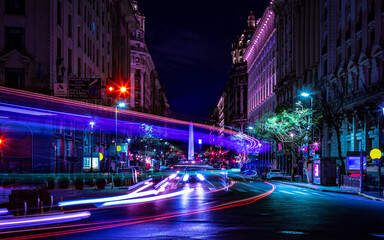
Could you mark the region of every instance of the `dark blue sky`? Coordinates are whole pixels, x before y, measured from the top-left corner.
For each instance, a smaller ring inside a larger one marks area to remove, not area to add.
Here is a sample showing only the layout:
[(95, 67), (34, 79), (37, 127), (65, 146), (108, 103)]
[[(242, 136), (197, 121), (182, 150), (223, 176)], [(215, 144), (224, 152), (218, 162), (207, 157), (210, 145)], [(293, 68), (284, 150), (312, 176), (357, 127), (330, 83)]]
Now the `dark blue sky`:
[(209, 109), (216, 105), (229, 75), (231, 67), (231, 44), (235, 39), (246, 27), (247, 17), (252, 9), (256, 19), (260, 18), (269, 1), (266, 0), (139, 0), (139, 9), (146, 17), (146, 42), (155, 63), (160, 79), (164, 84), (171, 110), (176, 118), (195, 121), (204, 121), (208, 119)]

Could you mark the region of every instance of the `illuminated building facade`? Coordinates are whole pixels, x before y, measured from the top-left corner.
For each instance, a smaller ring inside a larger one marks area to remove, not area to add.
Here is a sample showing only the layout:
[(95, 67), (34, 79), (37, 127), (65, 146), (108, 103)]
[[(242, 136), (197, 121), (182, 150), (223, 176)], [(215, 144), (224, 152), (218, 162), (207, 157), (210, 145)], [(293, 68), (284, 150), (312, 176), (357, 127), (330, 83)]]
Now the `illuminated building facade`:
[(163, 85), (160, 81), (156, 68), (145, 42), (145, 16), (139, 12), (137, 0), (131, 0), (132, 7), (139, 26), (136, 30), (132, 32), (130, 43), (131, 53), (131, 58), (130, 89), (131, 94), (128, 103), (130, 109), (137, 111), (161, 115), (170, 115), (170, 109)]
[[(342, 156), (345, 157), (348, 151), (367, 151), (367, 156), (371, 149), (380, 147), (383, 151), (384, 143), (383, 131), (384, 83), (383, 77), (384, 73), (384, 51), (383, 47), (384, 37), (384, 2), (373, 0), (351, 0), (341, 1), (321, 0), (320, 4), (321, 28), (321, 55), (319, 81), (327, 85), (328, 101), (339, 101), (340, 97), (333, 91), (342, 79), (345, 84), (345, 93), (343, 97), (346, 118), (340, 131)], [(334, 158), (338, 157), (337, 133), (325, 126), (322, 132), (323, 137), (321, 142), (322, 148), (322, 156)]]
[(251, 125), (253, 123), (258, 119), (266, 112), (274, 112), (275, 106), (275, 99), (274, 88), (276, 84), (276, 39), (274, 23), (274, 14), (271, 7), (267, 7), (257, 24), (255, 33), (250, 41), (250, 45), (245, 53), (245, 59), (247, 63), (248, 83), (248, 120)]
[[(0, 86), (40, 93), (66, 98), (72, 98), (68, 93), (69, 82), (70, 78), (100, 78), (101, 82), (95, 99), (86, 98), (76, 99), (84, 102), (114, 106), (116, 101), (106, 96), (103, 87), (107, 85), (107, 79), (121, 85), (129, 81), (130, 63), (129, 33), (135, 29), (137, 24), (132, 7), (128, 1), (100, 1), (66, 0), (55, 1), (45, 0), (0, 0), (0, 37), (0, 68)], [(48, 126), (53, 123), (57, 128), (32, 128), (17, 121), (8, 121), (4, 118), (0, 123), (0, 132), (8, 137), (8, 144), (12, 146), (25, 145), (25, 149), (11, 152), (9, 148), (4, 148), (4, 152), (2, 164), (0, 171), (53, 172), (69, 172), (82, 171), (84, 155), (90, 157), (92, 149), (105, 154), (109, 145), (114, 137), (99, 130), (92, 136), (88, 123), (79, 125), (70, 119), (65, 120), (58, 118), (44, 123)], [(91, 137), (99, 139), (97, 147), (95, 141), (91, 141)], [(78, 131), (79, 128), (84, 129), (84, 134)], [(55, 90), (60, 85), (60, 92)]]
[[(276, 30), (274, 24), (274, 13), (271, 6), (268, 6), (264, 12), (261, 18), (257, 21), (255, 34), (253, 36), (245, 53), (245, 59), (247, 63), (248, 83), (248, 110), (248, 122), (251, 126), (260, 118), (265, 114), (274, 112), (276, 104), (276, 100), (274, 92), (274, 88), (276, 84)], [(251, 164), (260, 172), (264, 171), (272, 166), (271, 150), (270, 146), (264, 143), (257, 154), (257, 161)], [(253, 161), (253, 157), (249, 156)]]
[[(108, 78), (115, 79), (120, 76), (127, 81), (129, 76), (130, 61), (129, 42), (129, 29), (134, 28), (136, 23), (130, 4), (119, 1), (92, 1), (70, 0), (52, 1), (0, 0), (0, 35), (5, 37), (0, 38), (0, 85), (3, 86), (63, 97), (68, 97), (68, 82), (71, 77), (94, 78), (101, 78), (101, 86), (106, 86)], [(101, 104), (107, 104), (102, 95), (97, 99), (78, 99), (83, 101)], [(58, 82), (63, 89), (61, 92), (56, 93), (54, 87)], [(123, 52), (119, 46), (125, 46)]]

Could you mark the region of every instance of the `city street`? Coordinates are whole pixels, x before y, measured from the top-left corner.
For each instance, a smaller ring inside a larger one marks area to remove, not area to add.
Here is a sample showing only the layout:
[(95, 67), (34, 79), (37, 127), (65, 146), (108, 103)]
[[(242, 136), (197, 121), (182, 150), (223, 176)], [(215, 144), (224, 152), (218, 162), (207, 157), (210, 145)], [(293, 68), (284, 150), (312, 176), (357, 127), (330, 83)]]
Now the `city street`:
[[(90, 219), (61, 225), (53, 225), (21, 230), (12, 230), (8, 233), (1, 232), (1, 238), (24, 239), (41, 238), (45, 237), (55, 239), (201, 239), (353, 239), (376, 239), (378, 235), (384, 237), (384, 231), (382, 227), (384, 223), (384, 204), (354, 195), (334, 193), (328, 193), (287, 185), (272, 181), (269, 183), (252, 180), (235, 175), (229, 176), (233, 184), (229, 189), (223, 188), (216, 192), (223, 183), (223, 176), (216, 174), (210, 175), (204, 183), (188, 183), (178, 184), (178, 188), (194, 187), (196, 191), (177, 197), (153, 202), (103, 208), (92, 208)], [(211, 184), (216, 185), (215, 190)]]

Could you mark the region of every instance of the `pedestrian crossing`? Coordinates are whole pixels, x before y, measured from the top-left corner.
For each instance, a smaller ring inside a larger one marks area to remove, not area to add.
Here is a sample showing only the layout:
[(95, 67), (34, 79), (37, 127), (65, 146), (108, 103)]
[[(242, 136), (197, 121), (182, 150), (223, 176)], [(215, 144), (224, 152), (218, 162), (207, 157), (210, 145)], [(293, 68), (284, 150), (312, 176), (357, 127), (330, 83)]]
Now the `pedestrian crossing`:
[(291, 195), (300, 195), (307, 196), (314, 195), (323, 196), (326, 194), (318, 192), (314, 191), (300, 190), (301, 191), (297, 190), (298, 191), (294, 190), (287, 191), (285, 190), (277, 190), (274, 192), (279, 193)]

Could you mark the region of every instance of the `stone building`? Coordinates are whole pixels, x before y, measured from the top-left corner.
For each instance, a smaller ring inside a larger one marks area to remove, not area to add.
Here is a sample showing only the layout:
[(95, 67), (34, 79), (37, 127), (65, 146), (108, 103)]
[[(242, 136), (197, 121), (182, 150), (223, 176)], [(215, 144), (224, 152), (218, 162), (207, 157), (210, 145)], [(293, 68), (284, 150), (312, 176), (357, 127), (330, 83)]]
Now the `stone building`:
[[(90, 1), (72, 0), (50, 1), (0, 0), (0, 34), (5, 37), (0, 39), (0, 85), (7, 87), (15, 88), (68, 98), (68, 87), (69, 79), (73, 77), (88, 78), (101, 78), (101, 86), (107, 86), (107, 78), (116, 79), (118, 74), (127, 82), (129, 75), (130, 62), (129, 39), (129, 33), (136, 25), (135, 17), (129, 4), (121, 1)], [(100, 104), (108, 104), (100, 93), (96, 99), (78, 99), (80, 100)], [(58, 82), (63, 89), (59, 94), (54, 91)], [(123, 50), (119, 47), (123, 45)]]
[(145, 15), (139, 12), (137, 0), (131, 0), (132, 8), (133, 6), (134, 13), (139, 25), (137, 29), (131, 33), (130, 47), (131, 49), (131, 60), (130, 87), (131, 91), (130, 98), (128, 102), (128, 105), (130, 109), (137, 111), (161, 115), (170, 115), (170, 110), (168, 102), (165, 94), (164, 87), (160, 81), (156, 68), (145, 42)]
[[(319, 80), (326, 88), (328, 102), (337, 104), (343, 100), (345, 118), (341, 129), (340, 136), (342, 156), (345, 157), (348, 151), (369, 151), (373, 148), (379, 148), (383, 151), (384, 143), (383, 132), (384, 82), (383, 78), (384, 70), (383, 62), (384, 58), (384, 2), (375, 0), (346, 0), (342, 1), (322, 0), (320, 4), (321, 27), (320, 38), (321, 46), (320, 51), (321, 59), (319, 69)], [(322, 157), (338, 157), (337, 133), (325, 125), (322, 132), (323, 137), (321, 142), (322, 148)], [(339, 89), (345, 93), (340, 96), (335, 89)]]
[(250, 45), (245, 53), (245, 61), (247, 62), (248, 84), (248, 122), (251, 124), (261, 117), (265, 112), (274, 112), (275, 106), (275, 99), (274, 88), (276, 84), (276, 40), (274, 22), (274, 13), (271, 7), (267, 7), (262, 16), (258, 21), (255, 33), (250, 41)]
[(232, 44), (231, 52), (232, 62), (232, 69), (228, 81), (227, 81), (217, 106), (218, 112), (218, 120), (216, 123), (223, 128), (229, 128), (238, 131), (244, 131), (247, 124), (247, 93), (248, 85), (247, 64), (244, 59), (244, 55), (255, 30), (256, 22), (252, 10), (247, 20), (247, 27), (241, 35), (237, 36), (235, 41)]
[[(275, 112), (276, 102), (274, 91), (276, 84), (276, 31), (274, 23), (275, 15), (270, 5), (265, 10), (261, 18), (257, 21), (256, 30), (245, 53), (244, 58), (247, 63), (248, 85), (248, 123), (251, 126), (265, 114), (271, 113)], [(259, 172), (265, 171), (266, 169), (276, 165), (273, 165), (271, 154), (272, 149), (270, 144), (264, 144), (258, 149), (255, 158), (251, 154), (249, 157), (252, 161), (251, 165), (256, 167)], [(266, 142), (270, 139), (261, 139)]]

